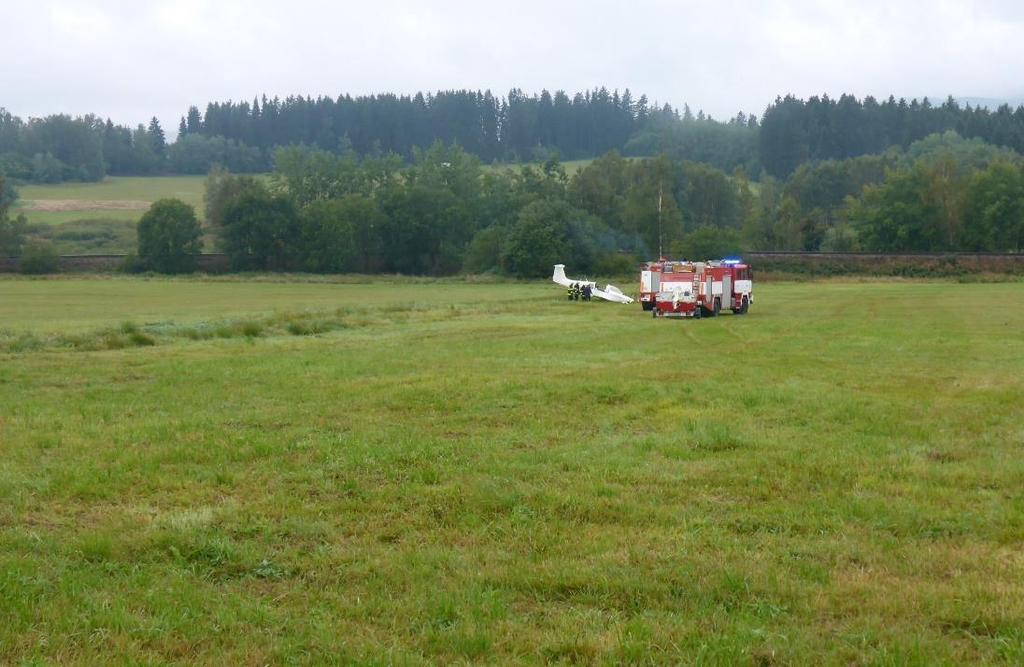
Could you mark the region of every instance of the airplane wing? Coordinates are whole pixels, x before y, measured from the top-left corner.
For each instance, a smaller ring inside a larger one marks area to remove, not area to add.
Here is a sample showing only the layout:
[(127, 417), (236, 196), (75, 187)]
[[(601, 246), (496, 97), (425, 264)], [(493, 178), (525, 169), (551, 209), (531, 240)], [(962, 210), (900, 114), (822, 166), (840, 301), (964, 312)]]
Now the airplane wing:
[(623, 294), (620, 289), (612, 285), (606, 285), (604, 290), (598, 289), (596, 283), (592, 281), (570, 279), (565, 275), (565, 264), (556, 264), (554, 268), (552, 279), (553, 282), (562, 286), (567, 287), (573, 284), (584, 285), (590, 285), (592, 289), (591, 295), (602, 299), (613, 302), (626, 304), (633, 303), (634, 299)]
[(634, 299), (624, 294), (615, 286), (608, 284), (603, 291), (596, 288), (592, 289), (592, 295), (603, 299), (609, 301), (626, 304), (634, 303)]

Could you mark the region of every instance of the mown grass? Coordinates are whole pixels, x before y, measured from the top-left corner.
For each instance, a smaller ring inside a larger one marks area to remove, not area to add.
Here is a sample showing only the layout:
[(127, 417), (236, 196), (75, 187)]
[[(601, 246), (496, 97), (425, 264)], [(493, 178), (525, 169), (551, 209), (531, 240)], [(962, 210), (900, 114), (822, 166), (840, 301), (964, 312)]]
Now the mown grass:
[[(80, 201), (85, 204), (98, 201), (139, 201), (150, 202), (169, 197), (178, 198), (194, 206), (198, 215), (202, 215), (205, 176), (149, 176), (145, 177), (108, 177), (99, 183), (65, 183), (49, 185), (25, 185), (18, 188), (20, 203), (24, 205), (34, 201), (69, 200)], [(74, 211), (29, 211), (25, 213), (31, 222), (66, 222), (73, 219), (63, 215)], [(138, 219), (141, 211), (115, 211), (109, 215), (105, 213), (103, 217), (125, 216), (118, 219)]]
[(98, 219), (84, 219), (48, 225), (36, 223), (30, 226), (29, 240), (47, 241), (52, 244), (59, 254), (122, 254), (135, 251), (137, 247), (137, 220), (119, 220), (105, 217)]
[[(880, 663), (1020, 663), (1024, 657), (1024, 421), (1020, 414), (1024, 357), (1024, 288), (1021, 284), (849, 283), (763, 285), (749, 316), (696, 321), (653, 321), (634, 307), (568, 303), (549, 285), (465, 285), (340, 284), (125, 280), (0, 282), (0, 314), (7, 330), (43, 338), (145, 335), (155, 344), (91, 351), (49, 344), (0, 357), (0, 662), (280, 663), (287, 662)], [(190, 336), (184, 331), (237, 326), (232, 336)], [(161, 294), (148, 310), (160, 323), (125, 314)]]
[(55, 228), (67, 225), (75, 225), (83, 223), (101, 223), (113, 227), (118, 225), (114, 223), (134, 225), (145, 211), (140, 210), (86, 209), (63, 211), (36, 211), (15, 207), (13, 213), (18, 214), (24, 214), (27, 220), (34, 226)]
[[(134, 251), (136, 244), (135, 226), (145, 209), (99, 208), (94, 202), (152, 202), (162, 198), (174, 197), (193, 205), (200, 220), (204, 217), (203, 200), (205, 176), (153, 176), (148, 177), (109, 177), (98, 183), (66, 183), (50, 185), (32, 185), (18, 186), (19, 198), (13, 211), (17, 214), (24, 214), (33, 228), (30, 237), (35, 240), (50, 241), (61, 254), (95, 254), (124, 253)], [(68, 208), (64, 210), (32, 210), (35, 205), (55, 200), (65, 202)], [(212, 249), (212, 243), (207, 243), (207, 250)]]
[(226, 276), (207, 278), (61, 277), (46, 279), (0, 277), (0, 329), (10, 334), (59, 335), (89, 333), (129, 321), (142, 325), (191, 325), (205, 321), (249, 319), (296, 312), (350, 308), (372, 311), (472, 303), (492, 305), (501, 309), (506, 302), (536, 299), (538, 292), (537, 284), (474, 283), (469, 279), (437, 280), (433, 279), (335, 276)]

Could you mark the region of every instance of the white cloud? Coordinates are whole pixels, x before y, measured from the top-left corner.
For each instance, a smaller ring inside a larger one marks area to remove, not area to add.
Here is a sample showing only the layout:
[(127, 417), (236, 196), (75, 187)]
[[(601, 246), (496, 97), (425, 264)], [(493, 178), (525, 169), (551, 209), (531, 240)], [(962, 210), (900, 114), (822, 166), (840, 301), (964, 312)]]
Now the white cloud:
[(637, 0), (631, 3), (590, 1), (501, 3), (381, 0), (375, 3), (261, 0), (40, 0), (6, 7), (5, 61), (0, 70), (0, 104), (20, 115), (93, 112), (132, 124), (157, 114), (171, 132), (189, 104), (267, 95), (399, 92), (465, 87), (505, 92), (511, 87), (575, 91), (601, 85), (647, 94), (654, 100), (700, 108), (723, 118), (741, 110), (759, 114), (777, 94), (854, 93), (858, 95), (1020, 97), (1024, 92), (1017, 76), (1024, 63), (1024, 4), (989, 0), (967, 3), (942, 0), (933, 3), (836, 0), (829, 2), (729, 2)]
[(81, 44), (85, 45), (110, 39), (115, 36), (114, 25), (110, 17), (99, 9), (85, 5), (63, 2), (54, 2), (49, 8), (49, 18), (54, 30), (54, 37), (61, 40), (66, 44)]

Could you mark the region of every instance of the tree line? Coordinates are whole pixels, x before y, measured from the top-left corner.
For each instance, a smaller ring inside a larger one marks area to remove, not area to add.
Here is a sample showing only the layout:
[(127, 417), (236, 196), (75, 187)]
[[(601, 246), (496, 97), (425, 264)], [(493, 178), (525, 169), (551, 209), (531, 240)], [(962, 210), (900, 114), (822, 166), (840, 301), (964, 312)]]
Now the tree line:
[(12, 179), (32, 183), (58, 183), (68, 181), (98, 181), (109, 175), (204, 174), (215, 164), (227, 165), (234, 170), (256, 172), (267, 168), (266, 160), (260, 151), (221, 137), (191, 137), (170, 144), (158, 120), (154, 118), (147, 124), (131, 128), (91, 115), (75, 118), (62, 114), (24, 120), (0, 108), (0, 172)]
[(456, 143), (484, 162), (503, 161), (508, 162), (542, 160), (555, 151), (563, 159), (592, 157), (613, 149), (622, 149), (630, 138), (654, 116), (675, 116), (675, 112), (668, 104), (655, 109), (644, 94), (635, 99), (628, 89), (621, 93), (602, 87), (571, 95), (561, 90), (530, 95), (514, 88), (503, 97), (488, 91), (453, 90), (402, 96), (391, 94), (361, 96), (317, 97), (290, 96), (284, 99), (262, 97), (249, 102), (210, 102), (203, 113), (194, 105), (181, 120), (179, 130), (182, 136), (223, 137), (265, 150), (299, 143), (335, 153), (352, 148), (360, 154), (393, 152), (411, 159), (413, 148), (430, 146), (433, 142)]
[(990, 109), (959, 105), (951, 97), (939, 106), (918, 100), (815, 96), (805, 100), (789, 96), (777, 98), (760, 118), (741, 113), (723, 122), (689, 109), (649, 103), (648, 97), (599, 88), (570, 95), (563, 91), (528, 94), (517, 88), (502, 97), (486, 91), (456, 90), (403, 96), (388, 94), (362, 96), (257, 98), (249, 102), (209, 102), (204, 110), (192, 105), (181, 120), (173, 143), (155, 118), (132, 129), (92, 115), (75, 118), (59, 114), (25, 121), (0, 108), (0, 170), (15, 180), (27, 182), (93, 181), (112, 175), (205, 174), (215, 163), (237, 173), (270, 171), (275, 150), (281, 146), (308, 145), (331, 153), (396, 154), (409, 162), (415, 149), (437, 141), (458, 145), (484, 162), (541, 162), (556, 154), (562, 159), (590, 158), (614, 150), (628, 156), (668, 155), (672, 159), (703, 163), (730, 173), (740, 167), (752, 180), (787, 178), (803, 164), (881, 153), (892, 147), (904, 149), (929, 135), (947, 131), (1024, 152), (1024, 107)]
[(569, 96), (564, 90), (530, 95), (516, 88), (503, 97), (480, 91), (460, 90), (402, 96), (388, 94), (364, 96), (262, 98), (247, 102), (210, 102), (202, 114), (195, 105), (182, 117), (173, 143), (156, 118), (132, 128), (92, 115), (77, 117), (61, 114), (24, 120), (0, 108), (0, 172), (17, 181), (39, 183), (100, 180), (107, 175), (204, 174), (216, 164), (238, 173), (269, 171), (277, 147), (303, 144), (334, 153), (397, 154), (409, 161), (414, 149), (438, 141), (457, 144), (484, 161), (534, 161), (556, 153), (564, 159), (592, 157), (612, 149), (622, 149), (634, 134), (657, 118), (664, 122), (679, 116), (669, 105), (653, 106), (643, 94), (635, 100), (629, 90), (620, 93), (603, 87)]
[(759, 135), (759, 160), (766, 174), (779, 178), (788, 177), (803, 163), (833, 159), (841, 159), (882, 152), (892, 147), (907, 148), (914, 142), (933, 134), (954, 131), (962, 137), (980, 139), (992, 144), (1024, 152), (1024, 106), (1013, 109), (1005, 104), (994, 111), (981, 107), (961, 106), (951, 97), (936, 107), (925, 97), (922, 101), (890, 98), (881, 102), (869, 96), (861, 101), (851, 95), (842, 95), (837, 100), (825, 95), (804, 100), (789, 96), (777, 99), (763, 114)]
[(603, 239), (600, 221), (569, 204), (569, 178), (557, 159), (515, 170), (482, 169), (479, 159), (456, 145), (436, 142), (426, 150), (415, 149), (408, 167), (397, 154), (358, 157), (354, 152), (341, 156), (308, 146), (277, 149), (274, 172), (267, 180), (215, 171), (207, 178), (206, 219), (235, 269), (448, 275), (464, 271), (497, 271), (520, 276), (543, 276), (559, 256), (574, 256), (583, 269), (613, 260), (615, 247)]
[(50, 273), (56, 271), (58, 259), (56, 252), (51, 245), (37, 242), (26, 242), (28, 223), (24, 215), (10, 216), (10, 207), (17, 198), (17, 194), (10, 182), (0, 172), (0, 257), (9, 256), (16, 256), (20, 258), (20, 267), (23, 273)]
[[(216, 240), (216, 248), (228, 255), (233, 270), (448, 275), (459, 273), (496, 273), (519, 277), (548, 276), (556, 262), (568, 262), (576, 271), (609, 274), (631, 272), (639, 258), (648, 258), (659, 250), (680, 252), (710, 230), (729, 230), (738, 235), (749, 199), (749, 184), (708, 166), (669, 158), (630, 160), (612, 151), (570, 177), (557, 157), (517, 168), (488, 168), (459, 145), (436, 142), (425, 150), (415, 149), (408, 165), (396, 154), (360, 156), (353, 152), (340, 155), (307, 146), (284, 147), (275, 152), (275, 171), (266, 178), (213, 170), (206, 180), (205, 223)], [(140, 223), (138, 268), (177, 271), (190, 267), (189, 257), (198, 252), (199, 227), (192, 212), (180, 202), (157, 202)], [(187, 245), (171, 260), (159, 258), (157, 250)]]
[(764, 176), (758, 188), (759, 206), (755, 208), (746, 228), (745, 246), (752, 249), (777, 250), (870, 251), (975, 251), (1020, 252), (1024, 249), (1024, 161), (1016, 151), (946, 131), (912, 143), (907, 149), (891, 148), (882, 153), (802, 164), (785, 182)]
[(27, 221), (22, 214), (13, 218), (9, 215), (11, 206), (17, 198), (17, 194), (7, 179), (0, 172), (0, 256), (16, 256), (20, 254), (24, 241), (25, 232), (27, 228)]
[(611, 151), (570, 176), (556, 158), (515, 169), (490, 169), (458, 145), (436, 143), (426, 150), (416, 150), (408, 167), (397, 154), (378, 156), (337, 155), (309, 147), (279, 148), (269, 181), (214, 171), (207, 180), (207, 219), (236, 269), (445, 275), (490, 272), (522, 277), (546, 276), (554, 263), (565, 262), (584, 272), (611, 274), (628, 272), (640, 261), (661, 255), (705, 259), (751, 250), (900, 251), (1024, 251), (1024, 160), (1014, 151), (948, 132), (878, 154), (804, 165), (783, 182), (767, 177), (760, 183), (751, 182), (740, 167), (731, 174), (711, 166), (666, 156), (634, 160)]
[(537, 162), (556, 154), (561, 159), (591, 158), (611, 150), (634, 156), (663, 153), (729, 170), (742, 165), (750, 174), (758, 174), (756, 117), (741, 114), (723, 124), (702, 113), (649, 102), (647, 97), (601, 87), (571, 95), (563, 91), (528, 94), (516, 88), (503, 97), (484, 91), (459, 90), (403, 96), (388, 94), (366, 96), (257, 98), (250, 102), (209, 102), (203, 112), (194, 105), (182, 117), (173, 143), (156, 118), (132, 128), (92, 115), (74, 118), (64, 114), (23, 120), (0, 108), (0, 171), (21, 182), (97, 181), (108, 175), (205, 174), (216, 164), (240, 174), (270, 171), (275, 150), (281, 146), (304, 145), (335, 153), (396, 154), (409, 161), (415, 148), (438, 142), (458, 144), (483, 162)]
[[(760, 183), (750, 181), (741, 167), (732, 172), (666, 155), (635, 160), (610, 151), (570, 176), (557, 158), (517, 168), (491, 168), (456, 144), (435, 143), (426, 150), (415, 149), (410, 162), (395, 154), (337, 154), (304, 145), (276, 149), (274, 171), (267, 177), (238, 175), (217, 167), (207, 176), (205, 200), (206, 229), (237, 270), (442, 275), (491, 272), (523, 277), (545, 276), (556, 262), (568, 263), (580, 271), (607, 274), (629, 272), (638, 262), (660, 255), (704, 259), (751, 250), (892, 251), (1024, 251), (1024, 159), (1015, 151), (947, 132), (877, 154), (803, 164), (784, 181), (765, 176)], [(202, 247), (202, 229), (194, 212), (184, 203), (161, 201), (139, 223), (139, 258), (132, 266), (170, 272), (189, 270)], [(7, 210), (17, 194), (0, 178), (0, 254), (19, 254), (27, 226), (23, 216), (12, 219)]]

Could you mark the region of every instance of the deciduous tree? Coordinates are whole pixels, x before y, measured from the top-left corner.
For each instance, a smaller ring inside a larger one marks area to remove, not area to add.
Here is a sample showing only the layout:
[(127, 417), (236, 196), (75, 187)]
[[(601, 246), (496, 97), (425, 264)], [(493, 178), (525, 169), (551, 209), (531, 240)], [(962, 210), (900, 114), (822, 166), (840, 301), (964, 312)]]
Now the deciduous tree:
[(221, 232), (221, 244), (235, 270), (286, 270), (296, 268), (300, 263), (300, 228), (295, 207), (290, 199), (282, 195), (272, 195), (264, 189), (254, 188), (243, 192), (228, 203), (224, 210)]
[(158, 200), (143, 215), (138, 224), (138, 257), (152, 270), (163, 273), (184, 273), (194, 271), (196, 266), (196, 260), (202, 249), (201, 228), (194, 211), (193, 207), (177, 199), (170, 198)]

